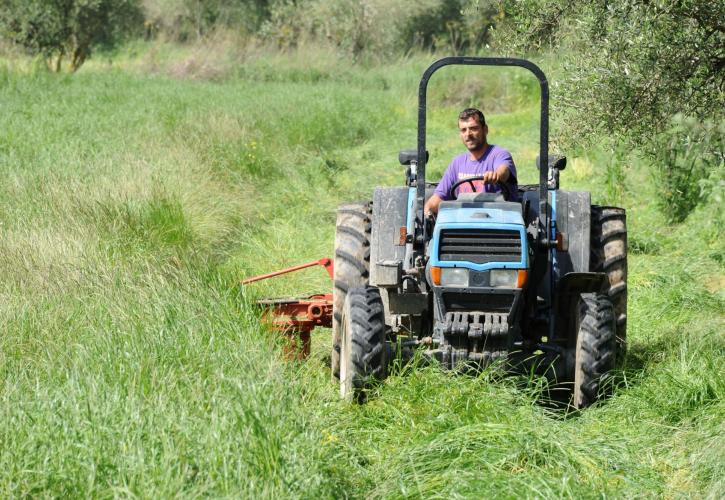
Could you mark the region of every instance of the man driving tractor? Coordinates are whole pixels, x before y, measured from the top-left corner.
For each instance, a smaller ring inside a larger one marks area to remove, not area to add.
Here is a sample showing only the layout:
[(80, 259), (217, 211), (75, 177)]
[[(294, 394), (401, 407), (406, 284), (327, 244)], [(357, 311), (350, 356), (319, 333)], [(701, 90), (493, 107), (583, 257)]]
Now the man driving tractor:
[(466, 192), (484, 192), (508, 194), (507, 201), (516, 201), (517, 185), (516, 168), (510, 153), (499, 146), (487, 144), (487, 138), (488, 130), (483, 113), (479, 110), (474, 108), (467, 108), (461, 112), (458, 118), (458, 126), (461, 139), (468, 151), (455, 157), (450, 163), (434, 193), (425, 204), (424, 211), (426, 217), (437, 214), (441, 201), (450, 199), (450, 189), (455, 183), (470, 178), (480, 178), (467, 183), (461, 184), (456, 190), (455, 195)]

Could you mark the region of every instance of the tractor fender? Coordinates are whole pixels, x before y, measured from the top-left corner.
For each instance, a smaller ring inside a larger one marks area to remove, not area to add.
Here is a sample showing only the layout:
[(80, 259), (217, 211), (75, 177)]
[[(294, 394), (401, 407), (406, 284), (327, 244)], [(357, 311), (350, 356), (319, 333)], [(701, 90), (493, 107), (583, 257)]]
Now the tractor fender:
[[(428, 295), (419, 293), (399, 293), (402, 286), (402, 275), (404, 270), (412, 267), (412, 263), (406, 262), (406, 258), (412, 254), (406, 251), (410, 244), (405, 240), (412, 231), (412, 205), (415, 200), (415, 188), (401, 187), (377, 187), (373, 194), (373, 207), (370, 248), (370, 284), (379, 288), (384, 307), (387, 325), (393, 323), (391, 315), (409, 315), (422, 314), (428, 307)], [(435, 188), (427, 188), (426, 199), (433, 194)]]
[[(411, 205), (414, 201), (415, 188), (401, 187), (379, 187), (374, 190), (373, 197), (373, 205), (370, 258), (371, 267), (370, 272), (370, 284), (382, 288), (396, 288), (400, 286), (400, 271), (412, 267), (411, 263), (406, 263), (406, 236), (412, 234)], [(426, 199), (433, 194), (434, 188), (427, 188), (426, 193)]]
[(590, 265), (591, 212), (591, 196), (589, 192), (578, 192), (557, 190), (555, 199), (556, 231), (565, 235), (568, 242), (568, 250), (557, 250), (556, 255), (559, 276), (564, 276), (570, 273), (585, 273), (591, 270)]
[[(391, 281), (391, 277), (397, 279), (397, 269), (403, 267), (406, 250), (403, 228), (407, 228), (407, 220), (409, 193), (408, 187), (394, 187), (392, 188), (375, 188), (373, 195), (373, 209), (371, 235), (370, 262), (370, 284), (379, 287), (397, 287), (399, 283)], [(389, 272), (392, 268), (396, 269), (394, 273)]]
[[(587, 192), (581, 192), (557, 190), (549, 192), (548, 204), (553, 205), (554, 225), (557, 232), (565, 235), (568, 242), (568, 249), (556, 251), (556, 261), (559, 277), (571, 272), (590, 272), (591, 205), (591, 195)], [(539, 214), (539, 192), (527, 189), (522, 195), (524, 210), (524, 217), (526, 224), (530, 224)]]

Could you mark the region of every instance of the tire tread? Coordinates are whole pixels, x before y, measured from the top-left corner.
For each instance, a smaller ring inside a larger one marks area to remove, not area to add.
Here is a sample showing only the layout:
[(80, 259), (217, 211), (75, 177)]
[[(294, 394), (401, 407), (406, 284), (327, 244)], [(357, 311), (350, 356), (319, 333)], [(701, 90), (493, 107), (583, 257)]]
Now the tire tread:
[(604, 393), (603, 380), (614, 367), (617, 350), (617, 344), (614, 308), (608, 296), (603, 294), (582, 294), (577, 311), (579, 327), (577, 333), (577, 344), (575, 356), (576, 372), (574, 379), (574, 407), (583, 408), (589, 406), (598, 400)]
[[(344, 313), (349, 315), (348, 325), (350, 331), (344, 333), (350, 336), (350, 363), (353, 393), (353, 401), (364, 402), (366, 394), (365, 390), (369, 388), (376, 382), (384, 378), (386, 374), (385, 321), (382, 299), (379, 290), (375, 287), (368, 286), (349, 289), (347, 294)], [(342, 364), (347, 360), (341, 360)]]
[(591, 248), (590, 269), (595, 272), (602, 272), (607, 274), (607, 281), (603, 290), (609, 296), (614, 307), (617, 327), (617, 341), (619, 349), (623, 354), (626, 350), (627, 324), (627, 242), (626, 213), (624, 209), (616, 207), (592, 205), (591, 210)]

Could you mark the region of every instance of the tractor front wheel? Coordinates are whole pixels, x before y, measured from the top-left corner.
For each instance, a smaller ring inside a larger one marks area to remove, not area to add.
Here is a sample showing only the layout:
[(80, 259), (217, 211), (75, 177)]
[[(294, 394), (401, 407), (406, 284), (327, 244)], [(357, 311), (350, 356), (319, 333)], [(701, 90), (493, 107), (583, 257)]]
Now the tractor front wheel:
[(365, 391), (377, 380), (382, 380), (387, 374), (387, 358), (385, 342), (385, 322), (383, 304), (378, 288), (368, 286), (363, 288), (353, 288), (348, 290), (345, 300), (341, 321), (340, 384), (340, 393), (343, 398), (349, 401), (363, 402), (366, 396)]
[(617, 348), (615, 315), (612, 303), (608, 296), (601, 294), (582, 294), (578, 305), (576, 321), (576, 342), (574, 376), (573, 405), (577, 408), (584, 408), (596, 402), (604, 393), (603, 383), (605, 378), (614, 367)]

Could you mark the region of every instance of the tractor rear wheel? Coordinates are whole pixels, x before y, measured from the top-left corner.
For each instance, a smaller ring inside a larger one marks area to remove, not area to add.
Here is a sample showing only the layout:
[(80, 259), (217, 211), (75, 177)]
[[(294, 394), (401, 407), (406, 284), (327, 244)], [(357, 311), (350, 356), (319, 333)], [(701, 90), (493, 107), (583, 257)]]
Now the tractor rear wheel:
[(333, 376), (339, 378), (340, 372), (340, 356), (342, 332), (342, 315), (346, 297), (350, 289), (358, 287), (365, 287), (369, 282), (372, 203), (368, 202), (359, 202), (341, 205), (337, 210), (334, 267), (332, 349), (331, 356), (331, 369)]
[(341, 326), (340, 379), (340, 393), (343, 398), (349, 401), (364, 402), (366, 390), (377, 380), (381, 380), (386, 376), (387, 360), (385, 341), (385, 319), (382, 299), (377, 288), (368, 286), (363, 288), (352, 288), (348, 290), (342, 314)]
[(616, 325), (613, 306), (608, 296), (601, 294), (589, 294), (582, 294), (578, 305), (575, 328), (576, 339), (574, 375), (573, 406), (577, 408), (584, 408), (596, 402), (604, 393), (602, 385), (605, 377), (614, 367), (617, 350), (617, 344), (615, 336)]
[(617, 343), (622, 354), (626, 351), (627, 309), (627, 241), (626, 214), (624, 209), (615, 207), (597, 206), (591, 206), (591, 226), (592, 230), (591, 241), (591, 253), (590, 268), (595, 272), (602, 272), (607, 274), (608, 279), (603, 292), (607, 293), (613, 305), (617, 326)]

